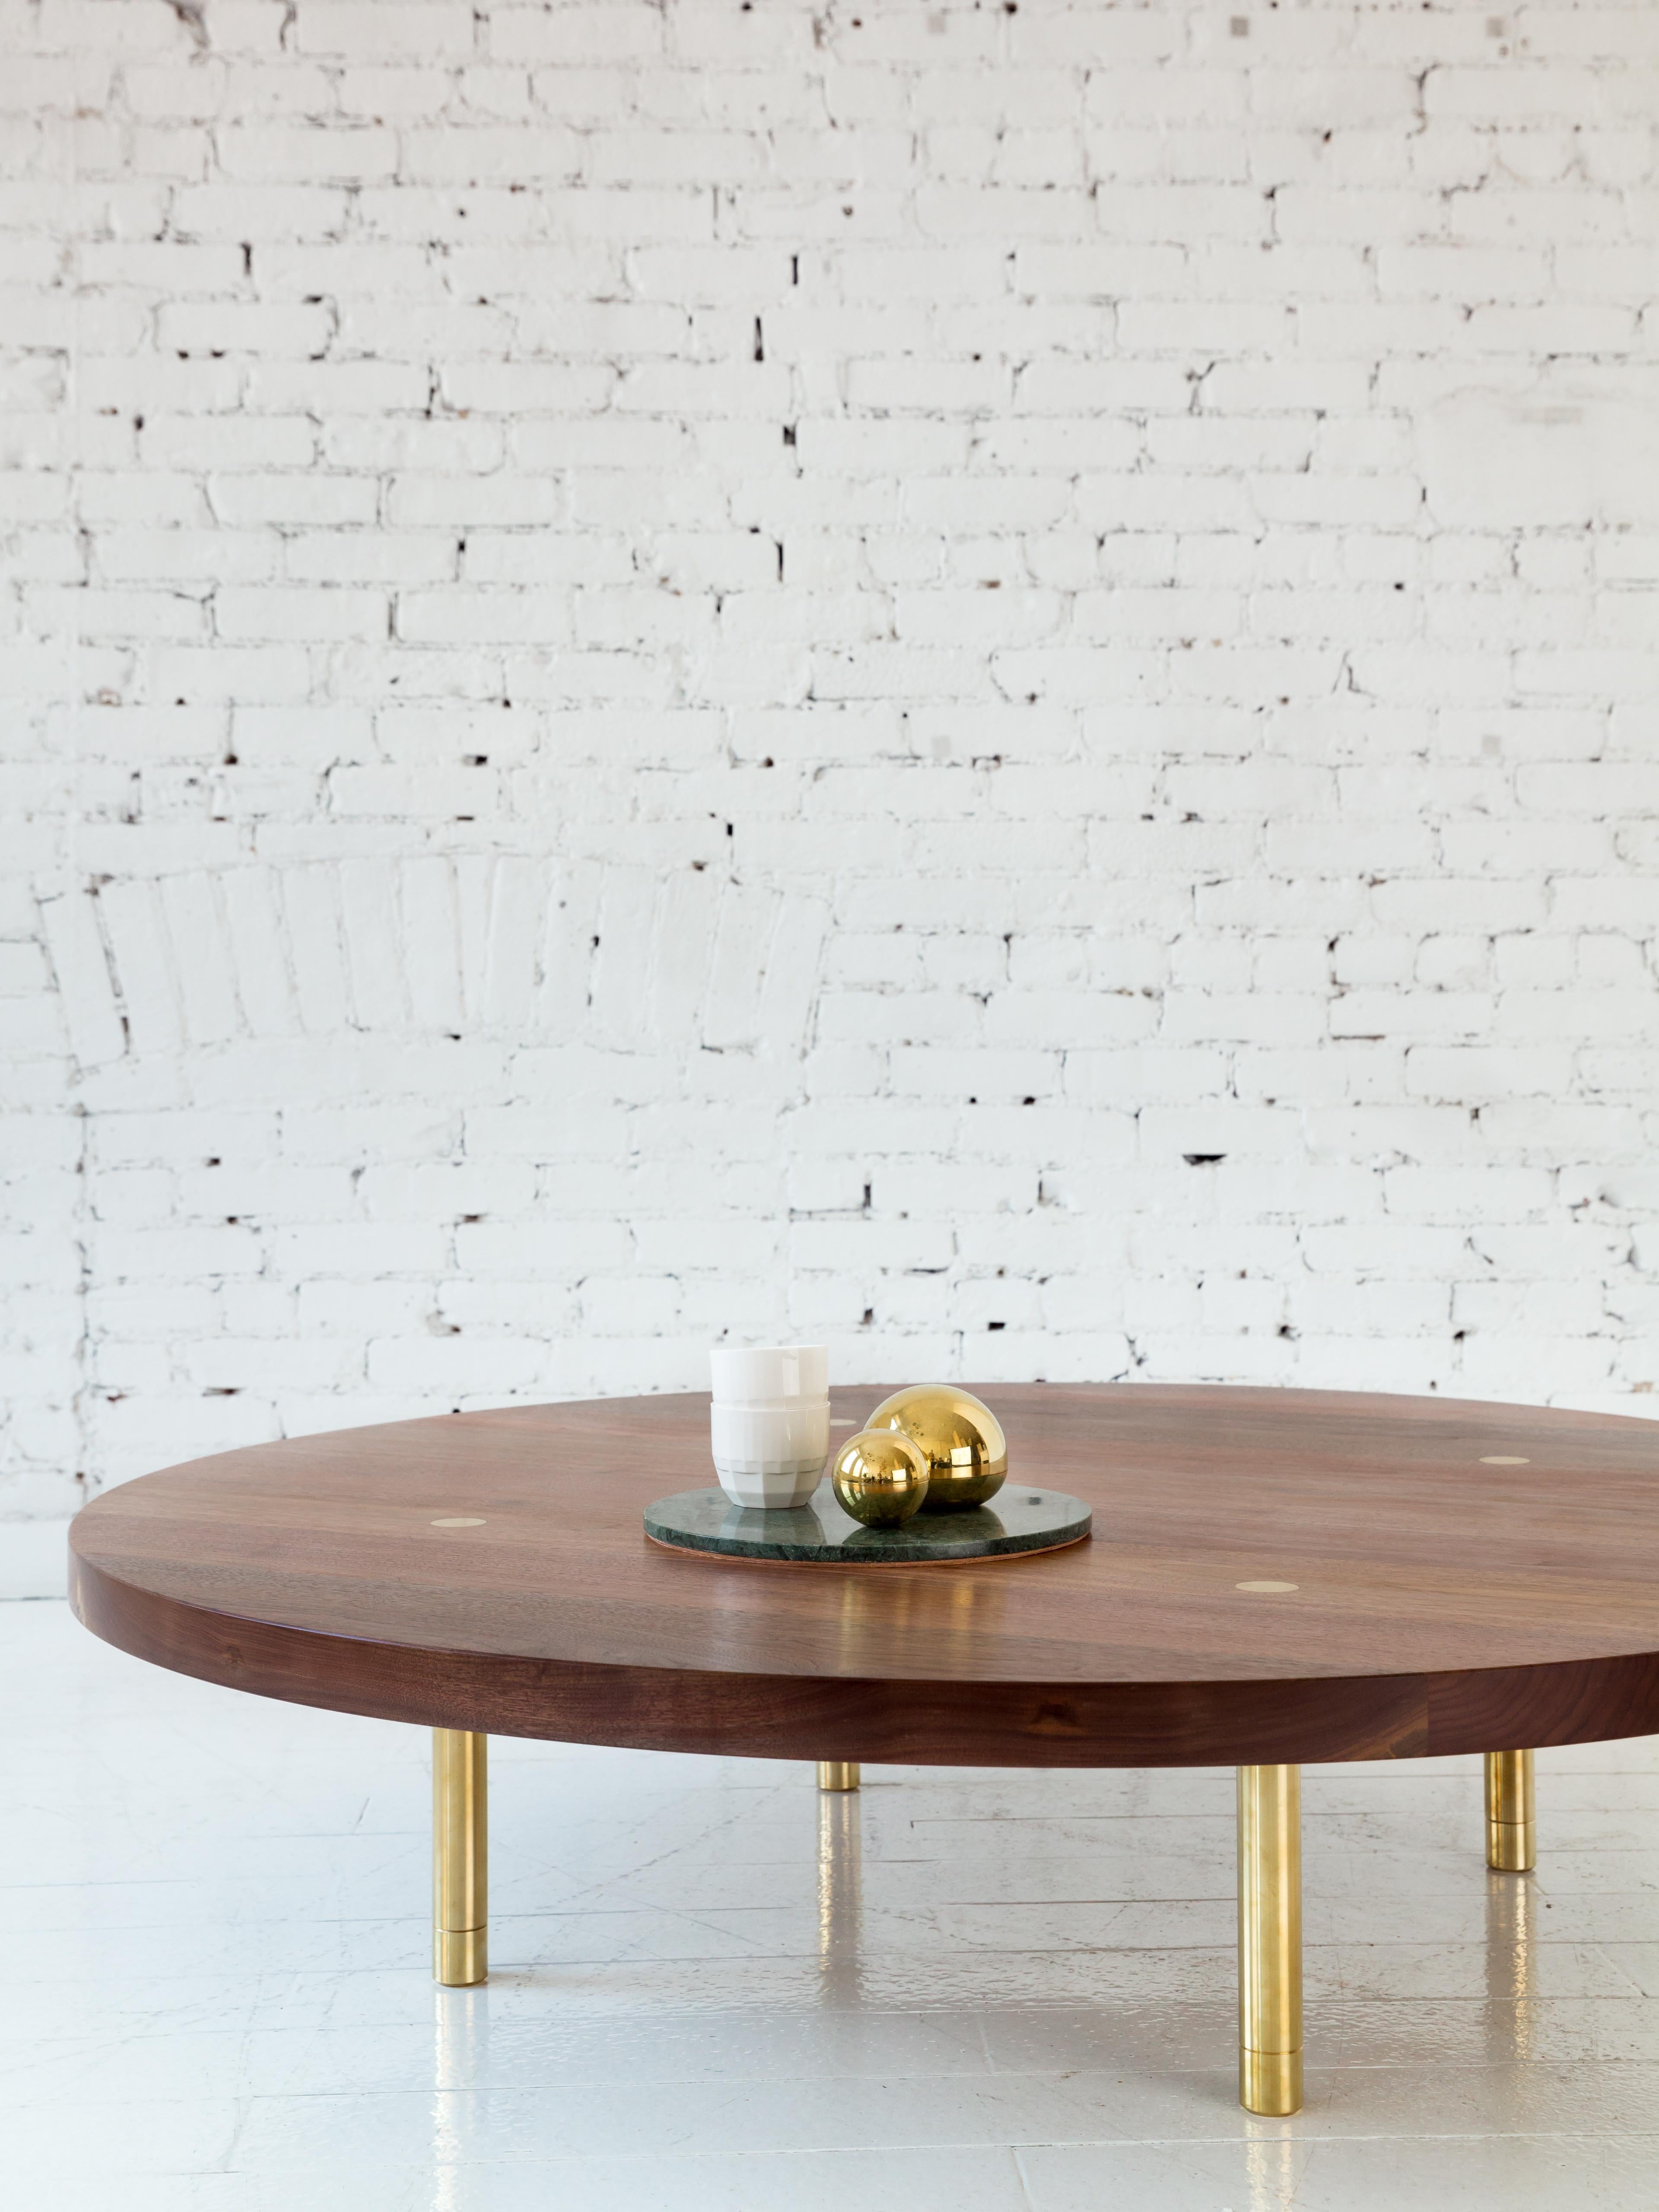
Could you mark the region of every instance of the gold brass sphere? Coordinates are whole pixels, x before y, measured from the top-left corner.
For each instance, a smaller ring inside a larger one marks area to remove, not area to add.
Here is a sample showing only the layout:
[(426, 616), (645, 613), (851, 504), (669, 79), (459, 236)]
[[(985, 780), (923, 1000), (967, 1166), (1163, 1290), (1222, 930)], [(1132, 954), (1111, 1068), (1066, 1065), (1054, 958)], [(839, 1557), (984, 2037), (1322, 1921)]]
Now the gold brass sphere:
[(869, 1527), (892, 1527), (908, 1521), (921, 1507), (929, 1490), (927, 1460), (907, 1435), (885, 1428), (865, 1430), (843, 1442), (830, 1464), (831, 1482), (837, 1500), (848, 1516)]
[(867, 1430), (888, 1429), (905, 1434), (918, 1446), (928, 1466), (929, 1481), (923, 1510), (932, 1511), (967, 1510), (986, 1503), (1002, 1486), (1007, 1471), (1006, 1443), (1001, 1426), (989, 1407), (971, 1394), (952, 1384), (910, 1385), (885, 1399), (867, 1419)]

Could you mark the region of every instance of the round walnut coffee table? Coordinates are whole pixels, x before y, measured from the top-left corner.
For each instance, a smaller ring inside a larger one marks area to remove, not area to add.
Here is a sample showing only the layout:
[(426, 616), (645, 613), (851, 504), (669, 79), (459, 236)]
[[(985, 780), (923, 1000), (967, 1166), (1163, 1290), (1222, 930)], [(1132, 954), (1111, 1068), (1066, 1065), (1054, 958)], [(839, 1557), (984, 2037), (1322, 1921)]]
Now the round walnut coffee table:
[[(745, 1562), (666, 1551), (642, 1532), (648, 1503), (708, 1480), (708, 1399), (671, 1395), (513, 1409), (367, 1428), (244, 1449), (149, 1475), (94, 1500), (72, 1524), (71, 1593), (78, 1618), (106, 1641), (161, 1666), (252, 1692), (434, 1729), (434, 1954), (441, 1981), (473, 1983), (485, 1975), (485, 1742), (488, 1732), (653, 1749), (817, 1760), (823, 1787), (856, 1788), (859, 1761), (1015, 1766), (1236, 1765), (1238, 1774), (1241, 2100), (1257, 2113), (1297, 2110), (1302, 2078), (1299, 1764), (1486, 1752), (1489, 1863), (1520, 1874), (1534, 1864), (1532, 1748), (1659, 1731), (1659, 1427), (1636, 1419), (1423, 1399), (1245, 1389), (984, 1386), (1008, 1433), (1011, 1487), (1023, 1480), (1073, 1493), (1093, 1508), (1093, 1536), (1068, 1549), (951, 1565), (846, 1566)], [(877, 1384), (832, 1393), (832, 1413), (845, 1431), (886, 1393)]]

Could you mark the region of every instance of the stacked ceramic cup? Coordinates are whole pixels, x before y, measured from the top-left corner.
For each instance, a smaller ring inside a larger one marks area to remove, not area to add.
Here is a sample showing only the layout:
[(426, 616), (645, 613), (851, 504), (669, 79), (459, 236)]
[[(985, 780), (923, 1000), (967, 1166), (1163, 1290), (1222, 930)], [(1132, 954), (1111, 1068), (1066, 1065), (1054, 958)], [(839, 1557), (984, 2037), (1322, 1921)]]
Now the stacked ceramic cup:
[(722, 1490), (736, 1505), (766, 1509), (795, 1507), (811, 1498), (822, 1474), (830, 1443), (827, 1346), (791, 1346), (711, 1350), (712, 1391), (711, 1423), (713, 1456)]

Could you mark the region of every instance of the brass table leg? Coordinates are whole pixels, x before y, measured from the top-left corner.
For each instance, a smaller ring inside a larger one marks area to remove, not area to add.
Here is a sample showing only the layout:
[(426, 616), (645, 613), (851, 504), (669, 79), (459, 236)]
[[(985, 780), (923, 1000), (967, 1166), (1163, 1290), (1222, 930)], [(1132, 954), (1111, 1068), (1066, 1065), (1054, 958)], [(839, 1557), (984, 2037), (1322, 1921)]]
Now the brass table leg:
[(465, 1987), (483, 1982), (487, 1973), (487, 1735), (463, 1730), (435, 1729), (433, 1733), (434, 1882), (434, 1973), (440, 1984)]
[(1259, 2115), (1285, 2116), (1300, 2110), (1303, 2097), (1300, 1770), (1297, 1765), (1259, 1765), (1237, 1769), (1238, 1928), (1240, 2018), (1240, 2101), (1246, 2109)]
[(856, 1762), (822, 1760), (817, 1762), (817, 1785), (821, 1791), (848, 1791), (859, 1790), (860, 1784), (860, 1765)]
[(1488, 1753), (1484, 1756), (1488, 1866), (1498, 1871), (1528, 1872), (1535, 1867), (1534, 1794), (1534, 1760), (1532, 1750)]

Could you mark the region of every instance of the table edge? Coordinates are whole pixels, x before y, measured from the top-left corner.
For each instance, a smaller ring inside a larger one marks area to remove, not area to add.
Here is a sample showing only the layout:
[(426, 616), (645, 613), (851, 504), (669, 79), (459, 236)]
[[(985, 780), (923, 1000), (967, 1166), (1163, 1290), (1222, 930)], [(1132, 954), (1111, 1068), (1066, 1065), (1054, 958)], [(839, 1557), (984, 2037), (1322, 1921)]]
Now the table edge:
[(76, 1620), (106, 1642), (152, 1664), (246, 1693), (409, 1724), (622, 1747), (746, 1757), (956, 1766), (1147, 1768), (1394, 1759), (1607, 1741), (1659, 1732), (1659, 1650), (1503, 1668), (1389, 1674), (1129, 1682), (963, 1680), (737, 1673), (485, 1653), (354, 1638), (213, 1611), (137, 1585), (78, 1552), (70, 1532), (69, 1598)]

